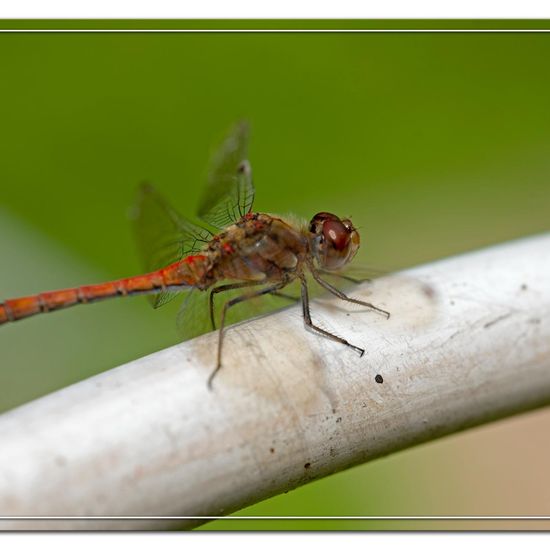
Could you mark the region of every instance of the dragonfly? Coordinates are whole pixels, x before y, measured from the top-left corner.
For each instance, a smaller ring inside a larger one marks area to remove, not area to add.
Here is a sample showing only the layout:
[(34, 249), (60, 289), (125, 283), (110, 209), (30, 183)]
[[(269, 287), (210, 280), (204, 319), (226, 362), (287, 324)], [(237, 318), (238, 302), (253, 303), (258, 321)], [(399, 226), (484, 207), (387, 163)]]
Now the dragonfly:
[[(205, 319), (218, 334), (216, 364), (206, 383), (209, 389), (222, 366), (222, 349), (229, 311), (240, 304), (268, 296), (301, 301), (303, 319), (306, 328), (321, 336), (342, 344), (363, 356), (365, 350), (315, 324), (310, 313), (310, 286), (312, 282), (344, 301), (366, 307), (390, 318), (390, 313), (370, 303), (350, 297), (327, 279), (331, 277), (358, 282), (344, 271), (361, 246), (359, 233), (350, 220), (328, 212), (316, 213), (309, 223), (298, 219), (253, 211), (255, 192), (248, 155), (249, 127), (244, 121), (234, 127), (213, 157), (204, 192), (197, 211), (198, 217), (203, 223), (199, 225), (182, 216), (149, 184), (142, 185), (132, 214), (137, 242), (147, 273), (109, 282), (47, 292), (6, 300), (0, 304), (0, 325), (39, 314), (116, 297), (148, 295), (154, 307), (160, 307), (182, 292), (188, 294), (178, 316), (185, 337), (201, 331)], [(233, 296), (223, 303), (217, 325), (215, 310), (215, 296), (224, 294)], [(283, 289), (294, 283), (299, 284), (299, 296), (284, 294)]]

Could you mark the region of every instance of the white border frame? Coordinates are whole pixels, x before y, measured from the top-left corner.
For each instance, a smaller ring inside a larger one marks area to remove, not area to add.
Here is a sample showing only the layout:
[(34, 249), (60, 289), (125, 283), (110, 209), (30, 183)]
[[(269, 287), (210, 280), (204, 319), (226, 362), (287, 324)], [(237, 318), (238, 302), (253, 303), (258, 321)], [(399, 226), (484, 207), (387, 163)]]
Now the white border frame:
[[(166, 520), (305, 520), (358, 520), (381, 521), (485, 521), (550, 521), (550, 515), (513, 516), (501, 515), (490, 516), (431, 515), (427, 516), (0, 516), (0, 520), (44, 520), (48, 521), (65, 520)], [(176, 33), (550, 33), (550, 29), (0, 29), (0, 33)], [(0, 25), (4, 16), (0, 13)], [(234, 19), (242, 19), (241, 16)]]

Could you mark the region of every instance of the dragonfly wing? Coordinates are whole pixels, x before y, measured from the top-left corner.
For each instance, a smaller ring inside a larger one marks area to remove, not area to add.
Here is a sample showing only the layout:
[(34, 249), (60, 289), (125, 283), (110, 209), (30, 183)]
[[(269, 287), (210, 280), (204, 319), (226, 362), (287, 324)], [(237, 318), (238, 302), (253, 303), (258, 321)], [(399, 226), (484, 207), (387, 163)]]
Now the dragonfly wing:
[(247, 123), (241, 121), (232, 131), (212, 159), (205, 192), (199, 205), (198, 214), (201, 219), (214, 227), (222, 229), (234, 223), (251, 210), (253, 205), (255, 192), (250, 164), (247, 160), (249, 131)]
[[(273, 312), (300, 302), (300, 283), (296, 279), (276, 294), (271, 294), (246, 300), (228, 310), (226, 318), (226, 327), (244, 320)], [(178, 331), (183, 340), (193, 338), (212, 330), (209, 312), (209, 299), (210, 291), (202, 291), (198, 289), (191, 289), (179, 310), (177, 320)], [(352, 269), (348, 268), (338, 272), (322, 272), (320, 276), (341, 291), (350, 291), (358, 284), (366, 280), (370, 280), (383, 273), (379, 270), (359, 266)], [(252, 287), (230, 290), (216, 294), (214, 302), (214, 316), (218, 329), (222, 308), (226, 302), (238, 296), (248, 296), (261, 289), (262, 285)], [(308, 286), (311, 298), (318, 298), (331, 296), (328, 291), (315, 282), (312, 276), (308, 274)], [(230, 284), (236, 282), (227, 280), (223, 284)]]
[[(247, 319), (272, 312), (294, 304), (299, 300), (299, 287), (296, 282), (292, 282), (289, 286), (284, 288), (279, 295), (266, 295), (249, 299), (239, 303), (227, 311), (225, 327)], [(209, 298), (210, 292), (197, 289), (192, 289), (186, 297), (178, 313), (177, 324), (180, 335), (185, 340), (201, 335), (212, 330), (209, 312)], [(225, 303), (238, 296), (250, 296), (262, 288), (262, 286), (254, 286), (254, 287), (230, 290), (216, 294), (214, 302), (214, 316), (216, 323), (216, 328), (219, 328), (220, 316)]]
[(158, 293), (158, 294), (146, 296), (148, 300), (155, 309), (160, 307), (170, 302), (181, 293), (181, 291), (169, 290), (165, 290)]
[[(166, 266), (179, 260), (188, 255), (199, 251), (212, 237), (211, 232), (194, 224), (183, 217), (167, 203), (165, 199), (149, 184), (145, 184), (140, 187), (137, 200), (132, 212), (134, 233), (145, 271), (152, 271)], [(158, 307), (170, 301), (178, 292), (165, 291), (159, 294), (150, 297), (154, 307)]]
[(208, 291), (202, 291), (193, 287), (187, 294), (178, 311), (176, 322), (178, 332), (182, 340), (187, 340), (208, 332), (211, 330), (208, 306)]
[[(300, 283), (296, 279), (276, 294), (271, 294), (247, 300), (240, 303), (228, 310), (226, 318), (226, 327), (253, 317), (273, 312), (300, 302)], [(209, 312), (209, 298), (210, 292), (192, 288), (179, 309), (177, 321), (178, 331), (184, 340), (198, 336), (212, 330)], [(321, 272), (321, 277), (340, 290), (349, 291), (358, 284), (366, 280), (370, 280), (385, 273), (371, 268), (353, 266), (338, 272)], [(216, 294), (214, 304), (214, 315), (216, 323), (218, 329), (220, 316), (224, 303), (238, 296), (248, 296), (261, 289), (260, 285), (251, 287), (232, 290)], [(312, 298), (318, 298), (331, 296), (328, 291), (315, 282), (311, 274), (307, 274), (309, 292)], [(227, 280), (223, 284), (230, 284), (236, 282)]]

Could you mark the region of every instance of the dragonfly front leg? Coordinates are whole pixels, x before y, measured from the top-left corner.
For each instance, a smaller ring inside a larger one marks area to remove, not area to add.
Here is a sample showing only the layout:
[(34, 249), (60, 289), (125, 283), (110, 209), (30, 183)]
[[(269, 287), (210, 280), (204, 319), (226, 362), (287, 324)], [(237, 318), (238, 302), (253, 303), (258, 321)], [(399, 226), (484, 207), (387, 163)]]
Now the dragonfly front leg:
[(365, 350), (350, 343), (346, 340), (319, 327), (313, 324), (311, 317), (309, 303), (309, 296), (306, 279), (302, 275), (301, 279), (302, 303), (304, 323), (308, 328), (324, 337), (340, 343), (358, 352), (361, 357), (364, 355)]
[(386, 315), (387, 319), (391, 318), (390, 317), (390, 313), (387, 311), (377, 307), (370, 303), (348, 297), (347, 295), (336, 288), (321, 278), (318, 272), (311, 266), (310, 267), (311, 273), (316, 281), (324, 288), (334, 295), (343, 300), (352, 303), (359, 304)]
[[(222, 364), (221, 363), (223, 340), (225, 331), (225, 320), (228, 309), (238, 304), (248, 300), (268, 294), (276, 292), (288, 284), (286, 279), (280, 282), (249, 294), (243, 294), (225, 302), (222, 312), (220, 323), (218, 342), (217, 359), (216, 367), (208, 379), (208, 388), (212, 390), (212, 383), (215, 376), (221, 368)], [(252, 284), (262, 284), (256, 282)], [(223, 285), (227, 287), (231, 285)]]
[(326, 270), (320, 269), (317, 272), (327, 275), (348, 281), (355, 284), (359, 284), (365, 282), (372, 282), (372, 279), (367, 277), (363, 278), (358, 278), (350, 276), (345, 274), (332, 272)]

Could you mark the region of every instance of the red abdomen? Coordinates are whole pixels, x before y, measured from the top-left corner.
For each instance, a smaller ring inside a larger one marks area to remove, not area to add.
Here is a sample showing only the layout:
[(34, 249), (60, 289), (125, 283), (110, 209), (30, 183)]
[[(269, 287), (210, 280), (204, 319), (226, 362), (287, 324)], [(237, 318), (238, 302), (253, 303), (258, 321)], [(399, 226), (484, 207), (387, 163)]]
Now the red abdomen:
[(202, 287), (209, 267), (209, 258), (204, 255), (196, 255), (187, 257), (160, 270), (143, 275), (122, 279), (110, 282), (49, 292), (7, 300), (0, 304), (0, 324), (14, 321), (38, 314), (57, 310), (81, 303), (91, 303), (99, 300), (121, 296), (158, 293), (167, 289), (183, 289), (197, 286)]

